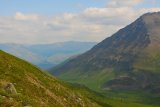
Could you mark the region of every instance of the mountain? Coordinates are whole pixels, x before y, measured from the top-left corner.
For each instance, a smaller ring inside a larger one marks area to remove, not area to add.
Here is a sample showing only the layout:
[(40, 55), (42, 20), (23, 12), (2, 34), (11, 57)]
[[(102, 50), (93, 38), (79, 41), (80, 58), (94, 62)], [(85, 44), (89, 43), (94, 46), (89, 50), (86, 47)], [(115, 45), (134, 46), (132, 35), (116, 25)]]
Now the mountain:
[(100, 92), (109, 90), (114, 91), (140, 91), (157, 95), (160, 95), (160, 34), (160, 11), (155, 13), (149, 13), (145, 14), (132, 23), (111, 36), (111, 37), (107, 38), (95, 46), (90, 50), (85, 53), (74, 58), (65, 63), (60, 65), (55, 68), (53, 68), (50, 72), (60, 78), (66, 81), (78, 83), (86, 85), (90, 88)]
[(75, 56), (84, 52), (88, 50), (93, 47), (96, 43), (94, 42), (81, 42), (71, 41), (69, 42), (56, 43), (50, 44), (44, 44), (30, 45), (12, 44), (0, 44), (0, 49), (1, 49), (18, 57), (28, 61), (38, 66), (43, 69), (49, 69), (56, 65), (61, 63), (69, 58), (73, 56)]

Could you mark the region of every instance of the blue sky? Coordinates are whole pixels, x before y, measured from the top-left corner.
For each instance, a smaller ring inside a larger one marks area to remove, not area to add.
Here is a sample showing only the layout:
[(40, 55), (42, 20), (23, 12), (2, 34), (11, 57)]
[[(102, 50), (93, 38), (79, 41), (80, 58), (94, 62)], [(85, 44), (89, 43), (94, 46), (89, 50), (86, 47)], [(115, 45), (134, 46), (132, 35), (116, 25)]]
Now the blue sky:
[(106, 0), (74, 0), (1, 0), (0, 3), (0, 14), (3, 15), (8, 15), (13, 14), (18, 11), (20, 11), (26, 13), (34, 13), (45, 14), (49, 15), (62, 13), (67, 12), (77, 12), (81, 11), (86, 8), (89, 7), (101, 7), (105, 6), (106, 2)]
[[(91, 7), (105, 7), (107, 4), (108, 0), (0, 0), (0, 14), (3, 15), (12, 15), (16, 13), (18, 11), (20, 11), (24, 13), (36, 13), (50, 15), (63, 13), (68, 12), (79, 12), (86, 8)], [(155, 0), (144, 0), (148, 2), (142, 4), (138, 6), (139, 8), (144, 7), (159, 7), (160, 1), (160, 0), (156, 0), (156, 3), (154, 4), (150, 2)]]
[(115, 33), (115, 32), (129, 24), (135, 20), (140, 16), (145, 13), (150, 12), (156, 12), (160, 11), (160, 0), (0, 0), (0, 43), (10, 43), (31, 44), (35, 44), (42, 43), (46, 44), (55, 42), (72, 41), (90, 41), (99, 42)]

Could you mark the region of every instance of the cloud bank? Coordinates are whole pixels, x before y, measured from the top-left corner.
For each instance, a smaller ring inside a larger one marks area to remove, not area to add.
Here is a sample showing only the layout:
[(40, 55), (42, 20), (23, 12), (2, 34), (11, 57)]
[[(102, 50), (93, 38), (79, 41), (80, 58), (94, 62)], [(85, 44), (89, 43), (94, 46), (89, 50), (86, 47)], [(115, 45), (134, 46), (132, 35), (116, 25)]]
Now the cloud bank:
[(35, 14), (27, 14), (20, 12), (16, 12), (14, 16), (7, 16), (9, 17), (0, 16), (0, 43), (9, 42), (13, 43), (30, 44), (45, 43), (49, 43), (67, 41), (96, 41), (98, 42), (110, 36), (119, 29), (125, 26), (133, 21), (141, 15), (147, 12), (153, 12), (160, 11), (160, 8), (137, 8), (136, 6), (145, 2), (144, 0), (110, 0), (105, 7), (101, 8), (91, 7), (87, 8), (81, 12), (77, 13), (65, 13), (60, 15), (50, 16), (46, 16)]

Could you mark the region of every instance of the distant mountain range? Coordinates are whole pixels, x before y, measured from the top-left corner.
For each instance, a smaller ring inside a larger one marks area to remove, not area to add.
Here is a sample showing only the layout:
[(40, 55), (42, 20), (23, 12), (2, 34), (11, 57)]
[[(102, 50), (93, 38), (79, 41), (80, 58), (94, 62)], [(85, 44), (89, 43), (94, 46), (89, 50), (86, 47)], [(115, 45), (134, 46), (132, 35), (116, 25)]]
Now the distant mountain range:
[(61, 63), (71, 57), (81, 54), (86, 51), (93, 47), (96, 43), (94, 42), (81, 42), (72, 41), (68, 42), (65, 42), (49, 44), (45, 44), (29, 45), (11, 44), (0, 44), (0, 49), (1, 49), (18, 57), (26, 60), (38, 66), (43, 69), (49, 69)]
[(147, 93), (152, 95), (146, 97), (140, 98), (141, 100), (145, 98), (150, 98), (149, 102), (150, 101), (154, 101), (150, 97), (154, 95), (155, 101), (158, 100), (158, 96), (160, 95), (160, 12), (155, 13), (148, 13), (144, 15), (139, 18), (134, 22), (124, 28), (120, 30), (112, 36), (104, 40), (85, 53), (74, 58), (65, 63), (58, 66), (52, 69), (51, 73), (62, 79), (66, 81), (83, 84), (90, 88), (100, 92), (105, 91), (110, 91), (131, 92), (136, 91), (135, 95), (141, 95), (145, 93), (144, 97)]

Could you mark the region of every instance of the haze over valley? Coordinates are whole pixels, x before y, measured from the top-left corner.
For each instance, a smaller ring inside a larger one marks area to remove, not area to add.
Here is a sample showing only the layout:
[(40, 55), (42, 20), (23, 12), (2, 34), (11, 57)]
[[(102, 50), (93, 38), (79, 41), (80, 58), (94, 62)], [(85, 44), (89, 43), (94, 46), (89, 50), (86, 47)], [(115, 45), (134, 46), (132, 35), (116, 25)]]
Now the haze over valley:
[(59, 64), (73, 57), (83, 53), (84, 52), (88, 50), (93, 47), (96, 43), (97, 42), (83, 42), (73, 41), (69, 41), (67, 42), (56, 43), (50, 44), (38, 44), (34, 45), (18, 44), (0, 44), (0, 49), (2, 49), (2, 50), (12, 54), (18, 57), (28, 61), (41, 68), (42, 69), (46, 70), (50, 69)]

